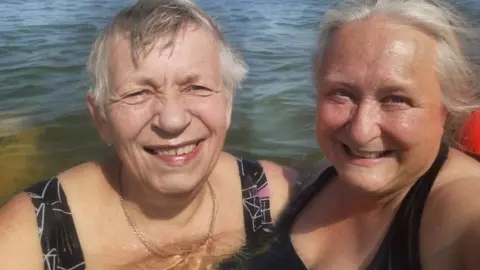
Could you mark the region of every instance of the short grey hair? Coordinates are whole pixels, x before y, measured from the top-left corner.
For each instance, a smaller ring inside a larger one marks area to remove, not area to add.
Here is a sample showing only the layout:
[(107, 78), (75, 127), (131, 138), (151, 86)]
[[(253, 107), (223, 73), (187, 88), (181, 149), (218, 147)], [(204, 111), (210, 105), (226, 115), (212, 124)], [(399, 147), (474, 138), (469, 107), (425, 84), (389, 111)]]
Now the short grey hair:
[(191, 24), (209, 31), (219, 43), (222, 77), (224, 86), (228, 92), (226, 97), (233, 98), (236, 89), (239, 88), (247, 73), (247, 67), (239, 53), (234, 50), (224, 37), (219, 25), (200, 8), (189, 0), (138, 0), (136, 3), (120, 11), (99, 35), (95, 41), (89, 58), (87, 67), (91, 80), (91, 86), (88, 91), (88, 95), (93, 99), (97, 108), (104, 115), (106, 101), (113, 91), (110, 86), (109, 79), (108, 61), (112, 45), (120, 37), (126, 37), (131, 41), (132, 58), (134, 62), (140, 57), (149, 53), (157, 40), (165, 37), (170, 39), (163, 47), (172, 45), (176, 37), (185, 26)]
[(364, 19), (377, 15), (387, 17), (415, 28), (434, 38), (437, 42), (436, 55), (437, 60), (436, 69), (439, 75), (443, 98), (443, 104), (447, 112), (447, 118), (444, 129), (443, 141), (451, 146), (458, 147), (458, 134), (461, 126), (470, 113), (480, 108), (479, 83), (475, 76), (479, 70), (474, 54), (479, 47), (478, 32), (468, 24), (466, 19), (452, 6), (439, 0), (348, 0), (342, 4), (328, 11), (324, 16), (324, 21), (320, 28), (317, 50), (314, 59), (315, 73), (321, 64), (326, 49), (335, 31), (347, 23)]

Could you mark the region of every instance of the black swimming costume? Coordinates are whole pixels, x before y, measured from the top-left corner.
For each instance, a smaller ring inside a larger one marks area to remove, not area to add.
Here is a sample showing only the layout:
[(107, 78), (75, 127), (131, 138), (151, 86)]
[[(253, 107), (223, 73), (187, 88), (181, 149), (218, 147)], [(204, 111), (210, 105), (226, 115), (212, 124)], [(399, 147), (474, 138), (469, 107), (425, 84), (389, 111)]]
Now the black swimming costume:
[[(403, 200), (393, 219), (388, 231), (375, 255), (368, 265), (367, 270), (417, 270), (421, 269), (419, 242), (419, 235), (421, 219), (424, 206), (432, 186), (441, 168), (448, 156), (448, 147), (442, 144), (435, 160), (429, 169), (411, 188)], [(320, 174), (314, 183), (303, 189), (293, 200), (278, 223), (276, 241), (273, 241), (269, 251), (258, 256), (251, 258), (248, 269), (255, 270), (265, 269), (288, 270), (303, 270), (307, 269), (293, 247), (290, 236), (290, 232), (296, 217), (315, 196), (320, 193), (336, 174), (336, 170), (330, 166)]]
[[(80, 270), (86, 269), (83, 254), (66, 196), (58, 179), (55, 177), (49, 180), (41, 182), (25, 190), (30, 197), (35, 208), (39, 233), (44, 259), (44, 270)], [(237, 159), (242, 188), (244, 219), (247, 244), (245, 248), (255, 247), (271, 234), (273, 230), (273, 226), (270, 213), (269, 198), (267, 180), (262, 167), (257, 161), (252, 161), (240, 158)]]

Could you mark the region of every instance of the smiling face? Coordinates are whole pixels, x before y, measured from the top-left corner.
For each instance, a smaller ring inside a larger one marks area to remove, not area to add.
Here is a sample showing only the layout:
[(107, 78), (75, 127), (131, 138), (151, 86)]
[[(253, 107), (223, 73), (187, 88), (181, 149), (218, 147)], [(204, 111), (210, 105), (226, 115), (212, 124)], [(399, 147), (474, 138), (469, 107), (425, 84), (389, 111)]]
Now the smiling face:
[(214, 167), (224, 144), (224, 140), (230, 124), (231, 104), (228, 97), (229, 93), (223, 84), (220, 64), (219, 45), (212, 34), (198, 27), (188, 26), (181, 31), (171, 46), (163, 46), (168, 40), (161, 39), (157, 41), (150, 53), (139, 58), (134, 65), (131, 55), (130, 42), (127, 38), (121, 38), (113, 45), (109, 61), (110, 86), (113, 90), (112, 102), (107, 106), (105, 120), (94, 113), (97, 126), (104, 140), (113, 144), (119, 157), (124, 163), (123, 180), (131, 181), (136, 180), (146, 189), (152, 189), (165, 193), (180, 193), (192, 191), (201, 181), (206, 179)]
[(442, 95), (435, 67), (436, 62), (435, 53), (436, 45), (433, 39), (421, 32), (408, 26), (402, 26), (381, 16), (349, 23), (335, 32), (316, 73), (316, 82), (318, 93), (317, 116), (317, 139), (322, 150), (338, 171), (340, 179), (369, 192), (381, 192), (390, 190), (397, 186), (404, 186), (414, 181), (427, 170), (436, 155), (442, 137), (445, 114), (442, 104)]

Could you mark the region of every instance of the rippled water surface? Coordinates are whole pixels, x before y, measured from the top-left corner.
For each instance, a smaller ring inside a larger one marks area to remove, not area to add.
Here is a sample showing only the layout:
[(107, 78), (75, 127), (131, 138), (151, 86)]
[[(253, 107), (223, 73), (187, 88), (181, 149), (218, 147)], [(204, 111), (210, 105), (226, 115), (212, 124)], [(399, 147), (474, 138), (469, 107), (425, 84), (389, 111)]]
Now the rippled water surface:
[[(98, 30), (119, 10), (133, 1), (121, 0), (25, 0), (0, 0), (0, 7), (0, 106), (0, 202), (15, 191), (81, 162), (102, 157), (108, 152), (101, 144), (86, 113), (84, 101), (88, 85), (85, 65), (92, 42)], [(243, 53), (250, 68), (248, 79), (236, 98), (232, 127), (228, 137), (227, 150), (237, 154), (283, 161), (294, 159), (310, 159), (320, 154), (313, 135), (313, 122), (315, 94), (310, 78), (310, 59), (313, 46), (315, 29), (325, 9), (332, 5), (334, 1), (306, 0), (198, 0), (199, 4), (221, 24), (229, 40)], [(470, 10), (480, 5), (478, 0), (457, 2)], [(480, 18), (477, 13), (471, 17)]]

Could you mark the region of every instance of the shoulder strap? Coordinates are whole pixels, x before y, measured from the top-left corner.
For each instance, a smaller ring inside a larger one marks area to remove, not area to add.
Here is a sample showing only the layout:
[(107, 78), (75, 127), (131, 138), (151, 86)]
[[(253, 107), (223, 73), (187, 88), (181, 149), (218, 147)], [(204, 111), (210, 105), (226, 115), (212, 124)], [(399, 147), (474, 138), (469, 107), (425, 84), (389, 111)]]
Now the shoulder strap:
[(305, 208), (312, 199), (326, 187), (336, 173), (335, 169), (327, 159), (323, 159), (310, 168), (300, 171), (297, 178), (292, 198), (289, 204), (285, 209), (281, 217), (278, 222), (278, 226), (284, 231), (289, 232), (291, 227), (293, 224), (297, 215)]
[(30, 196), (36, 212), (38, 226), (44, 258), (44, 269), (85, 269), (85, 265), (82, 251), (68, 203), (64, 192), (57, 178), (56, 177), (49, 180), (41, 182), (26, 189), (25, 192)]
[(295, 183), (293, 198), (294, 201), (299, 195), (303, 195), (302, 192), (310, 188), (316, 184), (319, 177), (330, 167), (332, 167), (332, 165), (328, 159), (324, 158), (317, 162), (312, 166), (305, 169), (299, 170)]
[[(419, 244), (420, 246), (420, 228), (423, 211), (426, 201), (437, 176), (444, 163), (448, 157), (448, 146), (442, 144), (435, 160), (429, 169), (416, 182), (410, 189), (401, 203), (376, 254), (366, 269), (369, 270), (386, 269), (405, 269), (420, 270), (421, 266)], [(391, 268), (392, 265), (396, 267)]]
[(237, 162), (239, 169), (242, 191), (244, 222), (246, 233), (246, 238), (247, 246), (255, 247), (261, 245), (261, 243), (273, 233), (273, 225), (270, 210), (270, 197), (267, 179), (262, 166), (258, 161), (249, 160), (241, 158), (237, 158)]
[(475, 159), (480, 162), (480, 155), (477, 153), (470, 152), (468, 151), (464, 151), (464, 153)]

